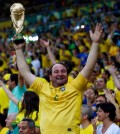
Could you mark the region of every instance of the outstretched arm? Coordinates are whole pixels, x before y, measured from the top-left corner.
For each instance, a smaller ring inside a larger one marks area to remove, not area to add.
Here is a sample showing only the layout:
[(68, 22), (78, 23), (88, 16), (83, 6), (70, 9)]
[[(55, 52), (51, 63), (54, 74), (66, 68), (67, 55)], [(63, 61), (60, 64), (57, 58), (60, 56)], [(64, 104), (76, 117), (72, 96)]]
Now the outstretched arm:
[(96, 63), (98, 54), (98, 48), (102, 33), (103, 33), (103, 29), (101, 25), (102, 24), (97, 24), (95, 28), (95, 32), (94, 33), (91, 31), (90, 30), (90, 35), (92, 42), (91, 50), (90, 50), (86, 65), (85, 66), (81, 72), (82, 75), (88, 79), (89, 79), (92, 72)]
[(15, 97), (9, 89), (7, 89), (7, 88), (3, 82), (1, 81), (0, 80), (0, 85), (4, 90), (11, 101), (12, 101), (17, 105), (18, 105), (18, 101), (16, 97), (15, 99)]
[(119, 105), (116, 103), (115, 98), (110, 91), (111, 90), (104, 90), (105, 95), (108, 101), (110, 102), (115, 106), (116, 110), (116, 116), (115, 121), (119, 121), (120, 119), (120, 112)]
[(116, 74), (116, 70), (115, 66), (109, 66), (107, 70), (109, 71), (112, 77), (116, 87), (117, 87), (118, 90), (120, 90), (120, 82), (117, 77)]
[(24, 46), (24, 44), (20, 44), (18, 45), (14, 44), (15, 50), (16, 50), (17, 64), (18, 68), (20, 72), (20, 73), (24, 79), (29, 85), (30, 86), (31, 86), (36, 77), (36, 76), (31, 73), (28, 65), (25, 60), (25, 59), (22, 49)]
[(23, 86), (25, 83), (23, 78), (20, 73), (19, 71), (18, 74), (18, 83), (20, 87), (24, 87)]
[(48, 54), (50, 59), (52, 62), (53, 65), (54, 63), (55, 65), (56, 61), (54, 54), (53, 54), (49, 45), (49, 41), (50, 40), (46, 41), (42, 39), (40, 39), (40, 43), (44, 45), (46, 47), (47, 51)]

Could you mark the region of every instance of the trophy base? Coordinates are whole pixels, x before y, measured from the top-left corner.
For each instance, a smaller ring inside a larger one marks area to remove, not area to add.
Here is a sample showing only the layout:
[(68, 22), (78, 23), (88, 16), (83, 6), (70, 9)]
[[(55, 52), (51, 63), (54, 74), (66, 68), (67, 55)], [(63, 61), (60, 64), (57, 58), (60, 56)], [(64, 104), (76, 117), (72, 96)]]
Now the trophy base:
[(13, 41), (16, 45), (18, 45), (24, 43), (25, 41), (22, 34), (16, 34), (15, 36), (14, 34)]

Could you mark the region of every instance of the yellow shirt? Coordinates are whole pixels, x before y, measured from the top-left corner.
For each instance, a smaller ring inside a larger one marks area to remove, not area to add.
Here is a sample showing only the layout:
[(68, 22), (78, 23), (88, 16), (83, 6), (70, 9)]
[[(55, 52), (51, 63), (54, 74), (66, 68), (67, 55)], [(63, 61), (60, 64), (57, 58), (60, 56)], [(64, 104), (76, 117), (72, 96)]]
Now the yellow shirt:
[(71, 82), (74, 78), (70, 76), (68, 76), (68, 82)]
[(80, 127), (80, 134), (93, 134), (94, 129), (93, 128), (92, 124), (91, 124), (86, 128), (84, 128)]
[(115, 85), (113, 80), (110, 76), (110, 78), (107, 82), (107, 88), (109, 89), (113, 89), (114, 91)]
[(41, 133), (44, 134), (65, 134), (69, 133), (74, 134), (79, 134), (80, 128), (79, 130), (80, 118), (81, 111), (80, 113), (80, 108), (82, 104), (82, 95), (84, 90), (87, 83), (87, 79), (85, 79), (80, 73), (75, 79), (70, 82), (69, 82), (63, 86), (58, 88), (54, 88), (50, 83), (43, 81), (44, 80), (40, 78), (36, 78), (31, 87), (40, 97), (40, 125)]
[(49, 68), (51, 63), (50, 62), (50, 61), (47, 55), (41, 54), (42, 64), (42, 68)]
[[(36, 112), (38, 111), (35, 111), (31, 114), (30, 114), (28, 118), (30, 118), (34, 120), (35, 122), (35, 126), (38, 127), (39, 127), (40, 123), (39, 122), (40, 118), (39, 120), (39, 113)], [(21, 113), (20, 111), (16, 117), (16, 121), (17, 125), (24, 117), (25, 119), (25, 111), (24, 109)], [(19, 102), (18, 104), (19, 112), (21, 108), (21, 102)], [(38, 116), (37, 120), (35, 120), (36, 118), (36, 116)], [(27, 118), (27, 117), (26, 116), (26, 118)]]
[(9, 99), (6, 93), (3, 88), (0, 87), (0, 113), (4, 113), (4, 109), (9, 107)]
[(99, 49), (100, 53), (106, 52), (106, 54), (109, 50), (109, 46), (106, 44), (105, 43), (101, 43), (99, 46)]
[(104, 91), (98, 91), (98, 95), (104, 95), (105, 94)]
[(75, 66), (76, 67), (80, 66), (80, 59), (74, 56), (73, 55), (71, 61), (74, 62)]
[[(71, 58), (71, 54), (69, 50), (64, 50), (64, 55), (63, 55), (63, 50), (62, 49), (59, 50), (60, 62), (62, 60), (70, 61)], [(67, 55), (67, 56), (64, 56), (64, 55)], [(67, 57), (68, 56), (68, 57)]]
[(83, 52), (84, 48), (84, 47), (85, 46), (81, 45), (78, 47), (80, 52)]
[(118, 54), (119, 48), (118, 46), (111, 46), (109, 52), (110, 56), (116, 56)]
[(0, 132), (0, 134), (6, 134), (7, 133), (9, 129), (6, 127), (2, 128), (2, 130)]

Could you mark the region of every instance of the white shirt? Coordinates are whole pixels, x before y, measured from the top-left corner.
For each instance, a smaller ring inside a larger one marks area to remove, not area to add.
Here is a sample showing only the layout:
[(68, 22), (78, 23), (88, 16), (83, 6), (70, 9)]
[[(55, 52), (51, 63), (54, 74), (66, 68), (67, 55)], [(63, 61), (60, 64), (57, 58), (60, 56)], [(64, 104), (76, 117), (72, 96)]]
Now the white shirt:
[[(116, 134), (120, 134), (120, 130), (119, 126), (118, 126), (114, 123), (112, 123), (109, 127), (104, 134)], [(96, 130), (96, 134), (103, 134), (102, 132), (103, 124), (99, 124), (101, 125), (98, 125)]]
[(37, 59), (34, 60), (30, 63), (32, 64), (34, 69), (35, 69), (35, 74), (38, 75), (39, 73), (40, 65), (40, 61)]

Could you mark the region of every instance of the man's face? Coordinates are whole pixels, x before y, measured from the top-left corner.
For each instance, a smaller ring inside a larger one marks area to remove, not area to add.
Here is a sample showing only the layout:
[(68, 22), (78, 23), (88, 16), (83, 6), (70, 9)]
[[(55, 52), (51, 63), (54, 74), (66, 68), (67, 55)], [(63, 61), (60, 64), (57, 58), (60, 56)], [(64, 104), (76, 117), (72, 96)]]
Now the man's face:
[(81, 123), (85, 122), (84, 121), (86, 116), (87, 116), (84, 111), (85, 109), (83, 106), (81, 109)]
[(50, 80), (52, 81), (52, 85), (55, 87), (63, 86), (63, 85), (67, 83), (68, 79), (67, 71), (66, 67), (62, 66), (64, 65), (59, 64), (55, 64), (52, 68), (52, 74), (50, 76)]
[(27, 121), (21, 121), (18, 125), (19, 130), (19, 134), (34, 134), (34, 129), (30, 128), (28, 125)]
[(96, 100), (96, 104), (105, 103), (106, 101), (106, 100), (103, 96), (99, 96)]
[(95, 92), (90, 88), (89, 87), (86, 91), (86, 94), (85, 94), (88, 99), (90, 99), (91, 103), (93, 103), (96, 98)]
[(97, 82), (95, 83), (98, 90), (101, 89), (102, 89), (106, 88), (106, 84), (104, 79), (103, 78), (99, 78), (95, 81)]
[(12, 82), (10, 78), (8, 82), (9, 88), (11, 91), (14, 87), (13, 84), (14, 84), (13, 80)]

